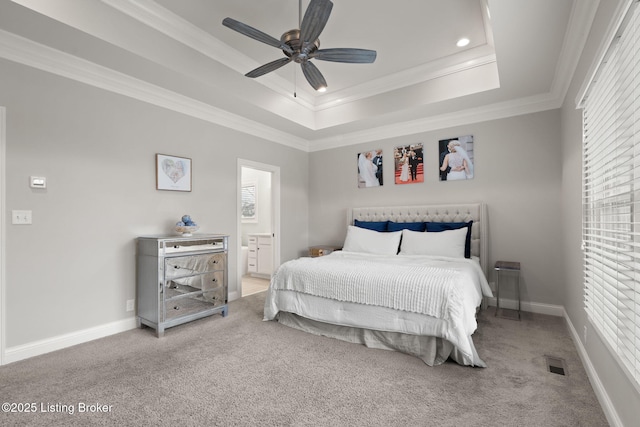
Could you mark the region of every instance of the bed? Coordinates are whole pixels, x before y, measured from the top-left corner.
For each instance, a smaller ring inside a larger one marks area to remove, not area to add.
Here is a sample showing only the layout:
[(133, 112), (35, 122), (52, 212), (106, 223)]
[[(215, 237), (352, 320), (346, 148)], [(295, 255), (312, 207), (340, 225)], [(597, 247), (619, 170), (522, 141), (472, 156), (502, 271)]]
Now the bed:
[(486, 280), (487, 268), (486, 206), (481, 203), (465, 204), (361, 208), (349, 209), (344, 249), (321, 257), (304, 257), (284, 263), (274, 273), (265, 300), (264, 321), (276, 320), (284, 325), (312, 333), (378, 348), (404, 352), (418, 357), (431, 367), (451, 359), (462, 365), (486, 367), (475, 348), (472, 337), (477, 328), (476, 315), (486, 297), (493, 296)]

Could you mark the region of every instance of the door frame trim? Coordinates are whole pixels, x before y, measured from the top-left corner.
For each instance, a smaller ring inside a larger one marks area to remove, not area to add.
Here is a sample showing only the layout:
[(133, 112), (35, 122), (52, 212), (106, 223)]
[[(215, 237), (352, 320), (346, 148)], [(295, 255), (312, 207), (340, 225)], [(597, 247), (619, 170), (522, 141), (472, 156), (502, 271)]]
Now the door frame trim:
[(245, 167), (271, 173), (271, 227), (273, 238), (273, 271), (280, 265), (281, 254), (280, 245), (280, 218), (281, 214), (280, 207), (280, 191), (281, 179), (279, 166), (238, 158), (237, 161), (237, 198), (236, 209), (237, 207), (236, 219), (237, 223), (236, 228), (237, 261), (236, 278), (237, 287), (235, 292), (230, 292), (229, 297), (230, 300), (239, 299), (242, 295), (242, 231), (241, 212), (240, 212), (242, 200), (242, 168)]

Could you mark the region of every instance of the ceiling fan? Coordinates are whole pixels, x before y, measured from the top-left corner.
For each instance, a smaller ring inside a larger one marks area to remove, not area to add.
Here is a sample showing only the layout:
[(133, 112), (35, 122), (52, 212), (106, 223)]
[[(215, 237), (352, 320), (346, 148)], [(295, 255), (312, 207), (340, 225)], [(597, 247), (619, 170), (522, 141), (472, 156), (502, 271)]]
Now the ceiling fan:
[(293, 29), (284, 33), (279, 40), (257, 29), (228, 17), (223, 20), (223, 25), (242, 34), (269, 45), (280, 49), (285, 53), (285, 58), (281, 58), (261, 66), (244, 75), (254, 79), (277, 69), (292, 61), (300, 64), (305, 78), (316, 91), (326, 91), (327, 83), (320, 71), (310, 60), (314, 59), (327, 61), (347, 63), (373, 63), (376, 58), (376, 51), (364, 49), (350, 48), (319, 49), (320, 45), (319, 36), (328, 21), (333, 5), (330, 0), (311, 0), (300, 25), (300, 29)]

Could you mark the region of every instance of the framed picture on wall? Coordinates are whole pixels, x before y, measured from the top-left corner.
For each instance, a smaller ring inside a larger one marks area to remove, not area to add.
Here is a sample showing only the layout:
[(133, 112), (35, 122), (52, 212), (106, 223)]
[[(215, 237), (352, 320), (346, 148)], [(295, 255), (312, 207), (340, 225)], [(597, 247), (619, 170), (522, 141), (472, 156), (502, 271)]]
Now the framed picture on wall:
[(358, 163), (358, 188), (378, 187), (383, 185), (383, 158), (381, 149), (380, 149), (358, 153), (357, 157)]
[(472, 179), (474, 175), (474, 141), (472, 135), (463, 136), (445, 139), (439, 141), (439, 181), (465, 180)]
[(191, 159), (187, 158), (161, 154), (156, 154), (156, 184), (158, 190), (185, 191), (190, 192), (192, 188), (192, 176)]
[(395, 169), (394, 178), (396, 184), (406, 184), (424, 182), (423, 143), (417, 143), (415, 144), (394, 147), (394, 159)]

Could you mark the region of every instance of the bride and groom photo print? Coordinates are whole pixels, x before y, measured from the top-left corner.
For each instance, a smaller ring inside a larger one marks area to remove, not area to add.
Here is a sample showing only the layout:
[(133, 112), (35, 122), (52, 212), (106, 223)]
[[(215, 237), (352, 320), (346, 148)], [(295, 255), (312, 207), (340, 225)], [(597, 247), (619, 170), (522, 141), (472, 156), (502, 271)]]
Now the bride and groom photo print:
[(474, 174), (473, 151), (473, 135), (467, 135), (454, 138), (439, 140), (439, 181), (446, 181), (472, 179)]
[(395, 172), (394, 176), (396, 184), (404, 184), (424, 182), (423, 153), (423, 147), (422, 143), (408, 145), (395, 147), (394, 152)]
[[(444, 139), (438, 141), (438, 155), (439, 159), (438, 168), (439, 181), (469, 180), (474, 178), (474, 140), (473, 135), (467, 135)], [(415, 143), (413, 144), (396, 146), (393, 150), (393, 179), (395, 184), (424, 183), (424, 160), (423, 143)], [(384, 184), (383, 177), (383, 149), (377, 149), (357, 153), (358, 188), (380, 187)]]
[(383, 186), (383, 175), (382, 150), (380, 149), (359, 153), (358, 154), (358, 187), (361, 188)]

